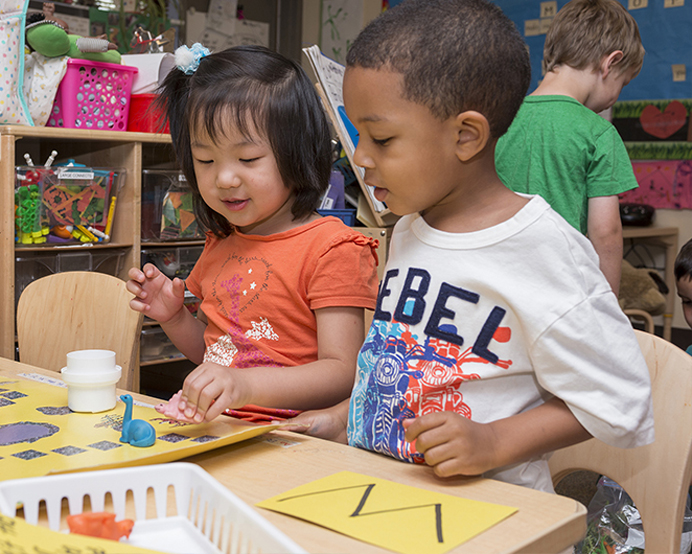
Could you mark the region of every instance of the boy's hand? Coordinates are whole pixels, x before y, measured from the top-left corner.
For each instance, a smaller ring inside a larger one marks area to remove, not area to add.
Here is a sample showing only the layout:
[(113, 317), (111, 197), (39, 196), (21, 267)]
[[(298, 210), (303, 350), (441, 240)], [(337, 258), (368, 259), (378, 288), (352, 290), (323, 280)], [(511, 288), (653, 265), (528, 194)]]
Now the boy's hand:
[(146, 264), (143, 269), (131, 268), (127, 274), (131, 279), (127, 281), (126, 289), (137, 297), (130, 301), (130, 307), (134, 310), (144, 314), (160, 323), (166, 323), (179, 313), (183, 307), (185, 288), (184, 282), (177, 278), (171, 280), (167, 277), (153, 264)]
[(281, 426), (281, 430), (303, 433), (310, 436), (347, 444), (347, 423), (349, 399), (347, 399), (341, 403), (328, 409), (307, 411), (289, 420)]
[(189, 374), (184, 382), (178, 406), (179, 411), (183, 413), (186, 419), (199, 423), (206, 421), (210, 421), (220, 415), (225, 409), (241, 407), (248, 403), (252, 397), (250, 382), (246, 377), (247, 371), (240, 369), (229, 368), (212, 362), (204, 362)]
[(495, 442), (496, 438), (491, 425), (474, 422), (463, 416), (453, 412), (444, 411), (424, 415), (417, 418), (404, 420), (403, 424), (406, 429), (405, 439), (409, 442), (415, 441), (415, 449), (425, 457), (425, 462), (434, 469), (435, 474), (441, 477), (447, 477), (455, 475), (478, 475), (496, 467), (494, 462)]

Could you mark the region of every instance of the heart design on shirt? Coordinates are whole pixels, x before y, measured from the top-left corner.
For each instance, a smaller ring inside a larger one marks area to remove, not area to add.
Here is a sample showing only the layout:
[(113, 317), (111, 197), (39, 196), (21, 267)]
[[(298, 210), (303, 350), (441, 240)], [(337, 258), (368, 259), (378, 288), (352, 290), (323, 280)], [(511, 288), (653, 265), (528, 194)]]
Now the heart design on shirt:
[(642, 112), (640, 117), (640, 121), (645, 132), (660, 139), (664, 139), (669, 137), (684, 126), (687, 120), (687, 112), (685, 107), (680, 101), (672, 101), (666, 107), (662, 113), (655, 105), (647, 105)]
[(240, 263), (240, 267), (238, 273), (242, 280), (238, 291), (241, 302), (241, 306), (247, 305), (255, 295), (264, 290), (264, 286), (267, 282), (271, 271), (268, 269), (269, 265), (265, 260), (254, 258), (249, 258)]
[(228, 260), (228, 264), (233, 266), (235, 273), (228, 279), (229, 273), (223, 266), (214, 283), (215, 295), (224, 294), (221, 289), (225, 289), (230, 298), (236, 300), (235, 305), (227, 306), (228, 316), (234, 320), (256, 296), (265, 290), (269, 277), (272, 273), (271, 264), (262, 258), (252, 257), (238, 257), (234, 255)]

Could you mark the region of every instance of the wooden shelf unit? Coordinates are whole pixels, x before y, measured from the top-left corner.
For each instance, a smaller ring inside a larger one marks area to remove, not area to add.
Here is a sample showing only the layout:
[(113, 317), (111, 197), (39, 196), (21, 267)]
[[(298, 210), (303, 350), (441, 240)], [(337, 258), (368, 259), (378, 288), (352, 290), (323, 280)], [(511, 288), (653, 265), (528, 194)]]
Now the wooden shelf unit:
[[(0, 126), (0, 276), (0, 356), (11, 359), (15, 357), (15, 257), (24, 252), (52, 253), (89, 251), (122, 250), (126, 252), (118, 278), (127, 279), (128, 268), (140, 265), (141, 249), (201, 246), (205, 241), (150, 242), (141, 240), (142, 169), (168, 164), (174, 167), (174, 158), (169, 135), (157, 134), (16, 126)], [(25, 165), (24, 153), (28, 153), (37, 165), (44, 162), (53, 150), (58, 150), (57, 163), (73, 158), (76, 162), (96, 167), (123, 167), (127, 170), (125, 184), (119, 192), (111, 241), (103, 245), (97, 244), (23, 247), (15, 245), (14, 211), (15, 166)], [(380, 278), (387, 254), (388, 228), (357, 228), (363, 233), (379, 240), (378, 254), (380, 261), (378, 271)], [(141, 362), (141, 367), (182, 360), (186, 358), (163, 358)], [(135, 391), (139, 386), (139, 371), (135, 371)]]
[[(15, 359), (15, 256), (22, 252), (38, 252), (53, 253), (104, 250), (118, 250), (126, 252), (118, 278), (126, 279), (128, 268), (140, 265), (141, 239), (141, 205), (142, 169), (165, 164), (172, 168), (174, 161), (169, 135), (142, 133), (18, 126), (0, 126), (0, 280), (0, 356)], [(15, 166), (25, 165), (24, 154), (28, 153), (37, 165), (45, 161), (53, 149), (58, 152), (56, 163), (72, 159), (79, 163), (95, 167), (122, 167), (126, 169), (125, 183), (118, 195), (111, 241), (104, 245), (73, 245), (25, 247), (15, 245), (14, 213)]]

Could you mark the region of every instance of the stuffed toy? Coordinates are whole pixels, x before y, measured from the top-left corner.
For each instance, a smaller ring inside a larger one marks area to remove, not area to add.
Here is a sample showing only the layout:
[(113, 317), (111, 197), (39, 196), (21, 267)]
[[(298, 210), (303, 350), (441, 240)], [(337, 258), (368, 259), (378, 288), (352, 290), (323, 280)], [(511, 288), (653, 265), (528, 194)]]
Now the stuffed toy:
[(33, 50), (49, 58), (66, 55), (71, 58), (112, 63), (121, 63), (121, 56), (116, 45), (102, 37), (86, 38), (69, 33), (68, 23), (54, 16), (54, 5), (50, 3), (43, 3), (43, 13), (36, 13), (27, 17), (27, 23), (25, 29), (27, 45)]
[(618, 299), (622, 310), (636, 309), (645, 311), (652, 315), (660, 315), (666, 310), (666, 299), (664, 295), (668, 293), (668, 288), (656, 271), (648, 268), (636, 268), (623, 259), (619, 295)]
[(24, 57), (24, 69), (23, 90), (30, 115), (36, 125), (43, 126), (48, 122), (59, 85), (66, 73), (68, 60), (72, 58), (121, 64), (121, 55), (116, 49), (116, 45), (101, 37), (87, 38), (70, 34), (68, 24), (55, 16), (53, 3), (43, 3), (43, 12), (27, 16), (24, 30), (28, 52)]

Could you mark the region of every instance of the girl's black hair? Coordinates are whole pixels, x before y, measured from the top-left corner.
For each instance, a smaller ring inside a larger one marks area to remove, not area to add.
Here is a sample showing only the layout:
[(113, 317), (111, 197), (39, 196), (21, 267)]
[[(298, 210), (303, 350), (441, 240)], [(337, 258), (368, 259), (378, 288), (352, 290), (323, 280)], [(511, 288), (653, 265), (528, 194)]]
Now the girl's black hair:
[(692, 239), (688, 240), (680, 250), (676, 258), (674, 265), (674, 274), (677, 281), (683, 278), (692, 279)]
[(293, 193), (295, 198), (292, 208), (294, 220), (304, 218), (313, 212), (327, 187), (331, 168), (331, 136), (325, 113), (315, 87), (298, 64), (271, 50), (257, 46), (238, 46), (203, 57), (196, 72), (189, 76), (177, 69), (170, 71), (159, 89), (157, 105), (166, 115), (177, 160), (193, 192), (195, 214), (199, 222), (216, 235), (223, 238), (233, 233), (233, 226), (220, 214), (210, 209), (202, 199), (194, 172), (190, 142), (191, 131), (206, 133), (212, 140), (223, 134), (230, 124), (249, 139), (255, 131), (270, 143), (283, 182)]

